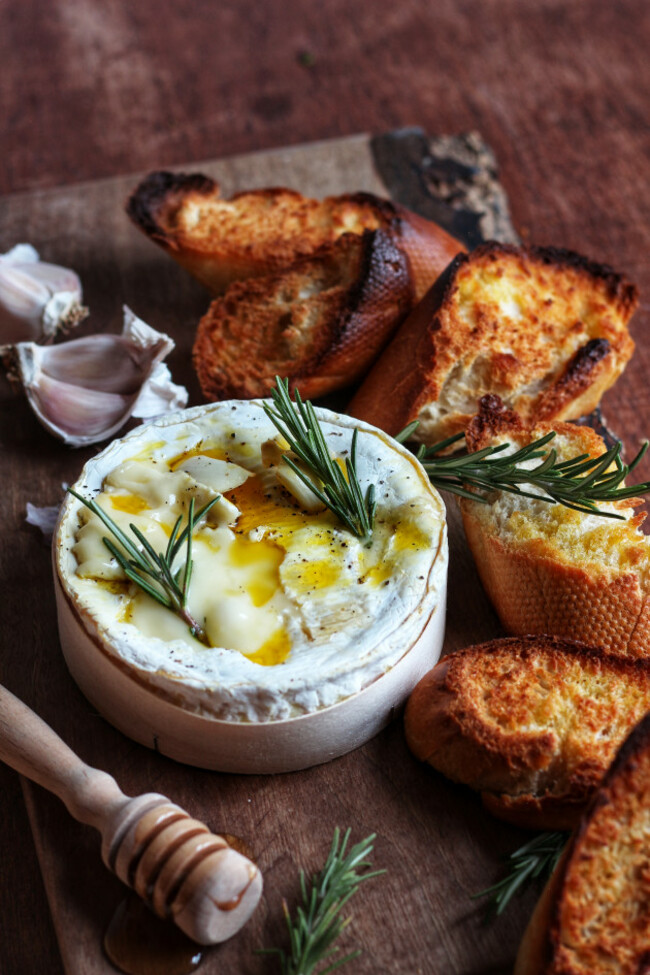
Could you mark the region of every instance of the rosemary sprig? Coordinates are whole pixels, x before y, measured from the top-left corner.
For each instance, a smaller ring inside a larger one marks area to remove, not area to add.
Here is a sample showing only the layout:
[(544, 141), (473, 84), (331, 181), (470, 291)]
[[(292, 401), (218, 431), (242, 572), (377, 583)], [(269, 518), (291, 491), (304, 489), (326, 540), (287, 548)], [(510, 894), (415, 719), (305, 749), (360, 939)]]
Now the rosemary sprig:
[[(68, 487), (69, 492), (98, 517), (111, 532), (114, 539), (103, 537), (103, 542), (128, 578), (159, 603), (179, 616), (188, 626), (192, 635), (206, 646), (210, 645), (205, 629), (192, 617), (187, 605), (193, 567), (192, 552), (192, 537), (196, 527), (216, 502), (219, 497), (213, 499), (195, 514), (193, 497), (190, 501), (187, 525), (181, 532), (182, 514), (178, 518), (173, 526), (165, 553), (157, 553), (143, 534), (132, 522), (129, 526), (134, 539), (122, 530), (119, 526), (94, 499), (87, 499)], [(183, 546), (185, 546), (185, 560), (174, 570), (173, 565)], [(116, 541), (123, 548), (118, 548)]]
[(271, 391), (273, 405), (263, 404), (266, 414), (287, 442), (293, 452), (308, 468), (309, 473), (304, 472), (293, 459), (285, 455), (283, 459), (310, 490), (334, 513), (350, 532), (368, 546), (371, 541), (376, 504), (374, 484), (369, 485), (364, 497), (361, 489), (356, 469), (356, 449), (358, 430), (353, 431), (350, 455), (345, 462), (345, 473), (333, 459), (311, 402), (301, 400), (298, 390), (294, 389), (295, 403), (290, 398), (288, 380), (276, 376), (275, 386)]
[(505, 862), (511, 866), (508, 874), (492, 886), (474, 895), (473, 899), (484, 897), (490, 897), (488, 906), (491, 913), (497, 916), (502, 914), (514, 896), (522, 892), (534, 880), (538, 878), (545, 880), (551, 875), (561, 856), (569, 835), (564, 832), (544, 832), (505, 858)]
[[(558, 463), (556, 449), (544, 449), (557, 434), (551, 432), (507, 456), (497, 456), (511, 446), (509, 442), (487, 447), (472, 454), (464, 450), (451, 455), (439, 456), (441, 452), (464, 438), (462, 433), (448, 438), (428, 448), (422, 445), (417, 453), (432, 483), (439, 488), (478, 502), (489, 503), (488, 493), (498, 490), (551, 503), (558, 503), (581, 512), (625, 521), (624, 515), (599, 509), (598, 503), (620, 501), (650, 492), (650, 481), (628, 486), (620, 485), (640, 462), (648, 448), (648, 442), (644, 443), (630, 465), (624, 465), (620, 457), (621, 443), (595, 458), (583, 454)], [(522, 484), (531, 485), (544, 493), (521, 489)], [(397, 436), (407, 436), (414, 430), (412, 425)], [(540, 462), (529, 470), (523, 464), (536, 460)]]
[[(303, 870), (300, 875), (302, 902), (296, 909), (293, 919), (284, 900), (283, 907), (291, 944), (287, 952), (281, 948), (261, 949), (260, 953), (277, 955), (280, 959), (282, 975), (313, 975), (317, 966), (325, 962), (338, 952), (338, 947), (332, 947), (333, 943), (349, 923), (351, 918), (341, 919), (340, 912), (364, 881), (383, 874), (384, 870), (359, 873), (370, 866), (369, 857), (373, 852), (374, 833), (347, 850), (350, 832), (348, 828), (341, 841), (340, 832), (336, 827), (327, 860), (322, 870), (313, 876), (309, 891)], [(319, 971), (319, 975), (327, 975), (360, 955), (362, 951), (358, 950), (332, 961)]]

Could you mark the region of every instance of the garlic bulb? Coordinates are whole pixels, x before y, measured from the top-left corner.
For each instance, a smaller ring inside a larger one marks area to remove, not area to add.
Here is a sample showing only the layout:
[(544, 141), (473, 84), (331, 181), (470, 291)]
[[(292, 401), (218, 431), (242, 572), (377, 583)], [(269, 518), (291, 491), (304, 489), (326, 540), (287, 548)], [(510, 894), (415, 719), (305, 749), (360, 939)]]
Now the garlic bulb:
[(74, 271), (55, 265), (41, 262), (37, 251), (30, 244), (20, 244), (0, 256), (0, 346), (31, 339), (52, 338), (57, 330), (71, 328), (85, 318), (89, 311), (81, 305), (82, 291), (80, 279)]
[(15, 345), (17, 369), (30, 404), (43, 426), (70, 446), (84, 446), (104, 440), (116, 433), (132, 415), (147, 416), (158, 415), (185, 407), (188, 398), (187, 389), (172, 383), (169, 371), (161, 362), (175, 346), (171, 338), (152, 329), (125, 307), (122, 335), (98, 334), (52, 346), (41, 346), (29, 341)]

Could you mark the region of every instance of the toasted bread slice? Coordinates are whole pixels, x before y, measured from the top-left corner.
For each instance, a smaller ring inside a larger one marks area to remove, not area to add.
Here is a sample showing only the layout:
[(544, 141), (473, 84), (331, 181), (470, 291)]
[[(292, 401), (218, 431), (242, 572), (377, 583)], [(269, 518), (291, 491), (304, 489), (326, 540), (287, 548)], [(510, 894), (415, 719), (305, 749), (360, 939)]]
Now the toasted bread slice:
[(520, 826), (545, 829), (571, 829), (600, 783), (616, 751), (633, 726), (650, 708), (650, 660), (626, 660), (585, 645), (544, 636), (499, 639), (447, 655), (413, 690), (405, 712), (406, 741), (414, 754), (452, 779), (480, 791), (490, 812)]
[(177, 174), (156, 171), (144, 179), (127, 202), (127, 213), (140, 229), (163, 248), (216, 295), (221, 295), (232, 281), (261, 276), (289, 267), (296, 259), (306, 256), (345, 233), (361, 234), (365, 230), (383, 229), (408, 256), (416, 300), (420, 299), (453, 257), (466, 249), (441, 228), (396, 204), (367, 193), (348, 194), (317, 201), (287, 188), (271, 188), (238, 193), (229, 200), (221, 197), (218, 184), (208, 177), (198, 174)]
[(192, 356), (204, 396), (210, 400), (268, 396), (276, 375), (288, 378), (292, 389), (297, 385), (303, 397), (316, 397), (346, 386), (364, 373), (411, 307), (412, 293), (408, 261), (385, 231), (365, 231), (363, 235), (345, 234), (333, 243), (321, 247), (313, 257), (301, 259), (285, 271), (232, 284), (223, 297), (215, 300), (199, 325)]
[[(560, 505), (495, 491), (489, 505), (462, 499), (461, 508), (466, 535), (484, 587), (508, 633), (547, 633), (601, 647), (611, 652), (634, 657), (650, 656), (650, 540), (641, 530), (644, 514), (634, 514), (640, 498), (599, 506), (627, 517), (624, 521), (584, 514)], [(482, 399), (479, 413), (469, 426), (466, 437), (469, 449), (477, 450), (492, 443), (509, 441), (520, 447), (550, 430), (550, 424), (541, 424), (529, 431), (517, 415), (503, 407), (497, 396)], [(561, 461), (581, 454), (600, 455), (606, 450), (602, 439), (588, 427), (554, 423), (557, 435), (552, 444)]]
[(467, 255), (458, 256), (400, 328), (350, 403), (348, 413), (378, 426), (393, 435), (414, 420), (420, 421), (414, 437), (429, 445), (465, 429), (482, 394), (496, 393), (528, 423), (576, 418), (591, 411), (620, 374), (635, 348), (626, 326), (638, 302), (637, 289), (622, 276), (570, 252), (548, 248), (522, 248), (489, 242)]
[(634, 729), (619, 750), (594, 800), (545, 889), (528, 926), (519, 950), (514, 975), (644, 975), (650, 967), (650, 922), (648, 916), (650, 897), (650, 716), (646, 716)]

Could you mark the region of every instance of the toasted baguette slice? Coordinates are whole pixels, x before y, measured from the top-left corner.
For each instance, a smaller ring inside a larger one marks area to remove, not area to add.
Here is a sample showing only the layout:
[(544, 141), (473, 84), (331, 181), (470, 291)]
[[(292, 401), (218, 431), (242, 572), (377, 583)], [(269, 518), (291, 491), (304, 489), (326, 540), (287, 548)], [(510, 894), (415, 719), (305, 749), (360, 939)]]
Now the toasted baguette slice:
[(453, 257), (466, 249), (440, 227), (394, 203), (366, 193), (347, 194), (318, 201), (286, 188), (271, 188), (238, 193), (229, 200), (221, 197), (218, 184), (204, 175), (154, 172), (144, 179), (127, 202), (127, 212), (135, 224), (213, 292), (220, 296), (234, 280), (262, 276), (288, 267), (298, 258), (310, 255), (322, 245), (334, 241), (342, 234), (381, 229), (388, 233), (409, 258), (416, 300), (420, 299)]
[(585, 815), (566, 852), (549, 881), (528, 926), (519, 950), (514, 975), (644, 975), (650, 967), (650, 924), (648, 914), (650, 895), (650, 719), (648, 715), (631, 733), (618, 752), (589, 811)]
[(346, 386), (364, 373), (410, 308), (412, 295), (408, 261), (384, 231), (365, 231), (363, 235), (345, 234), (332, 244), (322, 246), (313, 257), (299, 260), (287, 270), (232, 284), (223, 297), (215, 300), (198, 326), (193, 358), (203, 394), (209, 400), (268, 396), (276, 375), (289, 378), (291, 388), (297, 385), (303, 397), (317, 397)]
[(638, 720), (650, 709), (650, 660), (625, 660), (584, 645), (544, 636), (499, 639), (447, 655), (413, 690), (405, 712), (406, 741), (414, 754), (450, 778), (480, 791), (487, 808), (497, 816), (521, 826), (544, 829), (572, 829), (599, 784), (620, 744)]
[(620, 374), (635, 348), (626, 326), (638, 302), (637, 289), (617, 273), (568, 251), (545, 248), (518, 248), (489, 241), (468, 255), (459, 255), (400, 328), (350, 403), (348, 413), (378, 426), (393, 435), (415, 419), (420, 422), (414, 437), (429, 445), (465, 429), (482, 394), (497, 393), (529, 423), (576, 418), (591, 411)]
[[(460, 503), (466, 535), (485, 589), (508, 633), (547, 633), (605, 648), (609, 652), (635, 657), (648, 657), (650, 650), (650, 539), (641, 530), (644, 514), (634, 514), (640, 498), (599, 506), (627, 517), (624, 521), (583, 514), (565, 507), (496, 491), (489, 505), (464, 500)], [(550, 424), (541, 424), (530, 430), (494, 396), (482, 399), (478, 416), (470, 423), (466, 437), (470, 450), (478, 450), (489, 444), (508, 441), (521, 446), (549, 431)], [(552, 442), (560, 460), (584, 454), (599, 456), (606, 449), (601, 438), (588, 427), (556, 423), (551, 426), (559, 433)]]

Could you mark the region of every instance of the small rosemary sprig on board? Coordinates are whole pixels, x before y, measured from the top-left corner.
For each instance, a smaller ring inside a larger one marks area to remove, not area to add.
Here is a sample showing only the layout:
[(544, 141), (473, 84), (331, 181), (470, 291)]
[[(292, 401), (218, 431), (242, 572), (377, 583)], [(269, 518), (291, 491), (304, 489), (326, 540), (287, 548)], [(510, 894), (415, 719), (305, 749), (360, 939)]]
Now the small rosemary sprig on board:
[[(441, 452), (464, 438), (462, 432), (430, 447), (421, 446), (416, 453), (435, 487), (478, 502), (489, 503), (486, 492), (503, 491), (551, 503), (558, 503), (584, 513), (625, 520), (624, 516), (599, 509), (598, 503), (621, 501), (650, 491), (650, 482), (621, 487), (622, 482), (634, 470), (649, 448), (645, 442), (631, 463), (625, 466), (620, 458), (620, 442), (595, 459), (586, 453), (558, 463), (556, 449), (544, 449), (557, 434), (551, 432), (507, 456), (498, 456), (511, 445), (507, 443), (487, 447), (474, 453), (463, 452), (438, 457)], [(413, 423), (398, 436), (405, 440), (414, 430)], [(522, 489), (521, 484), (531, 485), (546, 493), (542, 494)], [(528, 470), (523, 464), (538, 459), (540, 463)]]
[(474, 895), (473, 899), (489, 896), (488, 910), (496, 916), (502, 915), (514, 896), (522, 892), (534, 880), (538, 878), (545, 880), (551, 875), (561, 856), (568, 838), (568, 832), (544, 832), (505, 858), (505, 862), (511, 867), (508, 874), (492, 886)]
[[(217, 501), (218, 497), (213, 499), (195, 514), (193, 497), (190, 501), (187, 525), (181, 532), (182, 514), (173, 526), (165, 553), (157, 553), (143, 534), (132, 522), (129, 527), (136, 541), (129, 537), (95, 500), (85, 498), (69, 487), (69, 492), (99, 518), (109, 530), (115, 540), (103, 537), (103, 542), (128, 578), (159, 603), (179, 616), (187, 625), (192, 635), (206, 646), (211, 646), (205, 630), (192, 616), (187, 606), (189, 590), (193, 567), (192, 552), (192, 536), (197, 525)], [(175, 571), (172, 566), (184, 545), (186, 558)], [(116, 546), (115, 541), (121, 544), (123, 551)]]
[(360, 486), (356, 469), (356, 448), (358, 429), (353, 431), (350, 455), (345, 462), (345, 473), (333, 459), (311, 402), (301, 400), (298, 390), (294, 389), (295, 403), (290, 398), (288, 380), (276, 377), (275, 386), (271, 391), (273, 405), (263, 404), (266, 414), (287, 442), (290, 448), (309, 470), (310, 474), (302, 470), (291, 457), (284, 456), (284, 460), (302, 481), (339, 519), (365, 546), (370, 545), (376, 506), (374, 485), (370, 484), (364, 496)]
[[(314, 975), (317, 966), (332, 958), (340, 949), (331, 946), (351, 920), (340, 918), (340, 912), (364, 881), (383, 874), (384, 870), (359, 873), (371, 865), (368, 859), (373, 852), (374, 833), (347, 850), (350, 832), (348, 828), (341, 841), (340, 832), (336, 827), (327, 860), (322, 870), (313, 876), (309, 890), (303, 870), (300, 875), (302, 901), (292, 917), (284, 900), (283, 908), (291, 946), (286, 952), (283, 948), (261, 949), (259, 953), (277, 955), (280, 959), (282, 975)], [(362, 951), (358, 950), (331, 962), (324, 968), (319, 970), (319, 975), (326, 975), (360, 955)]]

